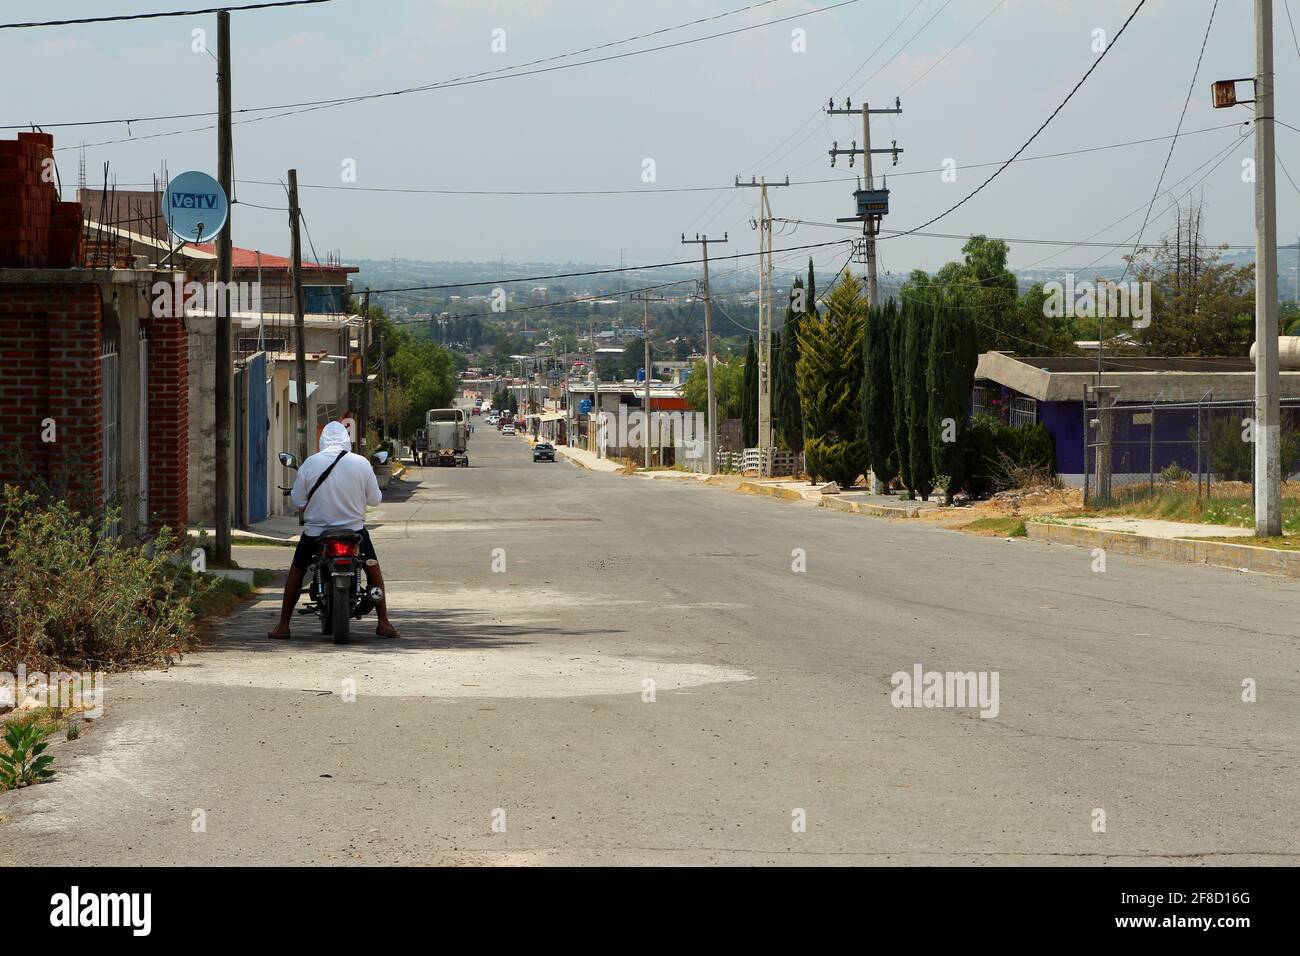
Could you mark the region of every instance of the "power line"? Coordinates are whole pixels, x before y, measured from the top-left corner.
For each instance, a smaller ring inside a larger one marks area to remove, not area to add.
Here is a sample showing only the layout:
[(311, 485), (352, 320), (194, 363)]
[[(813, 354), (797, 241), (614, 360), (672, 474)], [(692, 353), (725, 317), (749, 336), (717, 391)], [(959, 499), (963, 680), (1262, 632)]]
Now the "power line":
[[(922, 4), (925, 0), (917, 0), (912, 7), (846, 80), (837, 87), (832, 96), (844, 88), (862, 70), (902, 27)], [(818, 109), (755, 163), (749, 164), (755, 167), (765, 165), (767, 161), (812, 122), (823, 115), (821, 109)], [(719, 197), (715, 196), (691, 224), (692, 229), (712, 209)], [(726, 208), (736, 199), (736, 194), (732, 194), (722, 208)], [(703, 225), (706, 226), (722, 212), (721, 208)], [(802, 145), (810, 137), (805, 137), (798, 145)]]
[[(550, 189), (528, 190), (457, 189), (430, 187), (368, 187), (349, 185), (321, 184), (300, 184), (300, 188), (320, 189), (340, 191), (410, 194), (497, 196), (573, 196), (596, 195), (625, 195), (706, 192), (734, 189), (734, 185), (720, 186), (709, 186), (591, 189)], [(844, 177), (790, 182), (790, 185), (805, 185), (854, 182), (854, 178)], [(273, 181), (240, 179), (239, 184), (270, 186), (279, 184)]]
[(1090, 67), (1061, 102), (1048, 117), (1019, 149), (985, 181), (966, 196), (944, 211), (909, 232), (895, 234), (885, 238), (896, 238), (924, 228), (944, 218), (973, 198), (1002, 173), (1043, 131), (1068, 103), (1114, 47), (1136, 15), (1145, 4), (1147, 0), (1140, 0), (1113, 38)]
[(1132, 254), (1128, 258), (1120, 282), (1124, 281), (1135, 258), (1152, 209), (1160, 192), (1161, 187), (1176, 145), (1178, 136), (1185, 118), (1190, 99), (1194, 88), (1213, 23), (1219, 0), (1214, 1), (1182, 109), (1173, 139), (1170, 143), (1161, 172), (1154, 189), (1142, 224), (1138, 231)]
[[(243, 108), (233, 111), (236, 115), (283, 110), (274, 116), (236, 121), (242, 124), (268, 118), (275, 118), (360, 102), (536, 75), (602, 63), (680, 47), (742, 33), (825, 12), (859, 2), (859, 0), (839, 0), (832, 4), (797, 14), (703, 36), (611, 55), (535, 69), (522, 69), (528, 66), (578, 55), (602, 47), (595, 47), (558, 55), (527, 63), (406, 88), (345, 97)], [(137, 123), (209, 117), (216, 115), (211, 111), (192, 112), (141, 117), (128, 117), (100, 120), (39, 124), (43, 129)], [(759, 3), (707, 19), (714, 19), (780, 0), (763, 0)], [(196, 129), (171, 131), (155, 135), (173, 135), (204, 130), (212, 127), (201, 127)], [(0, 126), (0, 129), (27, 129), (32, 123)], [(693, 22), (659, 30), (655, 33), (683, 28), (703, 21)], [(634, 37), (609, 43), (604, 46), (612, 46), (642, 38)]]
[[(371, 289), (372, 294), (389, 292), (434, 291), (443, 289), (464, 288), (515, 283), (622, 273), (700, 264), (704, 259), (688, 259), (638, 266), (630, 266), (575, 272), (524, 277), (501, 278), (423, 286), (414, 286), (383, 290)], [(842, 239), (832, 241), (808, 244), (776, 250), (777, 254), (838, 245), (846, 241)], [(758, 251), (713, 257), (711, 261), (727, 259), (738, 259), (759, 256)]]
[(927, 76), (958, 48), (994, 14), (1005, 4), (1006, 0), (999, 0), (981, 19), (949, 49), (906, 87), (896, 95), (900, 98)]
[(1300, 38), (1297, 38), (1296, 30), (1289, 6), (1289, 0), (1283, 0), (1284, 7), (1292, 35), (1297, 54), (1300, 58)]
[[(406, 194), (487, 196), (543, 196), (630, 195), (671, 193), (716, 192), (733, 189), (734, 185), (603, 189), (597, 188), (575, 189), (460, 189), (433, 187), (371, 187), (337, 184), (313, 184), (299, 183), (299, 189)], [(1179, 133), (1023, 157), (1011, 161), (1019, 163), (1074, 156), (1185, 137), (1197, 134), (1250, 125), (1250, 120), (1239, 123), (1230, 123)], [(857, 182), (855, 177), (833, 177), (821, 179), (797, 180), (788, 183), (793, 186)], [(890, 173), (891, 177), (925, 175), (946, 172), (945, 168)], [(241, 178), (238, 183), (246, 185), (283, 186), (281, 182)], [(1006, 160), (963, 165), (963, 170), (999, 166)]]
[(278, 0), (278, 2), (264, 2), (238, 6), (224, 6), (187, 10), (59, 20), (0, 24), (0, 29), (25, 28), (93, 24), (201, 15), (222, 12), (236, 12), (327, 3), (333, 0)]

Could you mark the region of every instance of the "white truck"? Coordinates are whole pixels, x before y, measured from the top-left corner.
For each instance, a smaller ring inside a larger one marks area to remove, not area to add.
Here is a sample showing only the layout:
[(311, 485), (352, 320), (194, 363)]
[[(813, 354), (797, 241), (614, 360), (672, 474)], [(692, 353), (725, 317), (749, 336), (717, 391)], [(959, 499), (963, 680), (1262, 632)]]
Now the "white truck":
[(424, 434), (425, 446), (419, 463), (468, 467), (467, 446), (470, 429), (465, 408), (453, 408), (431, 409), (426, 412)]

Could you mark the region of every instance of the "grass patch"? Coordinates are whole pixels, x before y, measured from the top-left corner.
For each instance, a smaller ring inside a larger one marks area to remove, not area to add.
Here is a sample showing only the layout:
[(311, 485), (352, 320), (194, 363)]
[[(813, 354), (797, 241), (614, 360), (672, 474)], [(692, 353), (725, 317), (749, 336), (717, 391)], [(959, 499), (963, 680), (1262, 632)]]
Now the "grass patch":
[(195, 620), (226, 616), (244, 600), (252, 595), (252, 586), (230, 578), (199, 575), (185, 570), (177, 577), (177, 587), (179, 592), (189, 597), (190, 610)]
[[(1193, 493), (1179, 490), (1161, 489), (1152, 494), (1146, 493), (1097, 505), (1094, 509), (1077, 516), (1119, 515), (1248, 528), (1254, 525), (1253, 501), (1247, 497), (1199, 498)], [(1300, 533), (1300, 499), (1286, 498), (1282, 500), (1283, 533)]]
[(1025, 537), (1027, 533), (1024, 519), (1016, 517), (986, 517), (962, 526), (962, 530), (974, 533), (1002, 537)]

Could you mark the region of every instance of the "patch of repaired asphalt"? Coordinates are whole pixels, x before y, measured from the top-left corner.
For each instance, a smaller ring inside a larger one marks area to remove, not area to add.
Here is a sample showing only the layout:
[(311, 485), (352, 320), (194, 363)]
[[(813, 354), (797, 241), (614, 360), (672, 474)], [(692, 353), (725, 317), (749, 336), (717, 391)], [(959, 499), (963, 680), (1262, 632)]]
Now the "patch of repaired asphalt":
[[(402, 619), (419, 619), (422, 613), (455, 615), (458, 622), (446, 629), (470, 633), (458, 638), (442, 636), (383, 641), (370, 634), (373, 617), (356, 622), (358, 644), (336, 645), (314, 633), (314, 618), (295, 618), (297, 639), (284, 643), (262, 640), (254, 648), (244, 644), (220, 645), (189, 656), (169, 670), (138, 674), (141, 681), (185, 683), (261, 689), (412, 698), (554, 698), (643, 693), (651, 680), (657, 693), (711, 684), (751, 680), (753, 676), (740, 669), (695, 662), (655, 660), (567, 648), (550, 639), (535, 643), (556, 619), (550, 612), (584, 605), (641, 604), (648, 602), (585, 598), (544, 588), (460, 589), (403, 594), (401, 614), (394, 612), (394, 620), (409, 636), (417, 631)], [(242, 612), (232, 625), (257, 623), (259, 631), (242, 635), (256, 639), (266, 621), (273, 618), (278, 601), (268, 595)]]

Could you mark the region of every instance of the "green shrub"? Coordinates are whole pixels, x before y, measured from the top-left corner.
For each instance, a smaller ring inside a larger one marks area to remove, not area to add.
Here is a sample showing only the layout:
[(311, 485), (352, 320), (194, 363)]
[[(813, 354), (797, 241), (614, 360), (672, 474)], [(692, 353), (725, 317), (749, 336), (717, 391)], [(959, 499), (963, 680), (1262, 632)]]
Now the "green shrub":
[(974, 497), (985, 497), (993, 492), (1047, 479), (1055, 473), (1054, 443), (1051, 435), (1042, 423), (1017, 426), (1009, 426), (990, 416), (979, 415), (974, 418), (969, 434), (966, 489)]
[(53, 776), (53, 771), (49, 769), (54, 757), (43, 754), (48, 745), (44, 740), (46, 733), (36, 720), (13, 720), (5, 726), (4, 742), (8, 753), (0, 752), (0, 789), (14, 789), (34, 784)]
[(869, 454), (866, 441), (861, 439), (849, 441), (838, 441), (820, 437), (808, 437), (805, 442), (805, 462), (809, 474), (818, 478), (833, 480), (842, 488), (849, 488), (865, 473), (869, 462)]
[(79, 670), (144, 666), (167, 663), (190, 644), (196, 632), (188, 600), (203, 593), (209, 585), (180, 561), (174, 536), (164, 527), (150, 545), (127, 546), (113, 532), (119, 516), (114, 510), (95, 517), (76, 512), (66, 501), (46, 501), (12, 486), (5, 486), (0, 504), (0, 669), (14, 670), (21, 661), (29, 667), (57, 665)]

